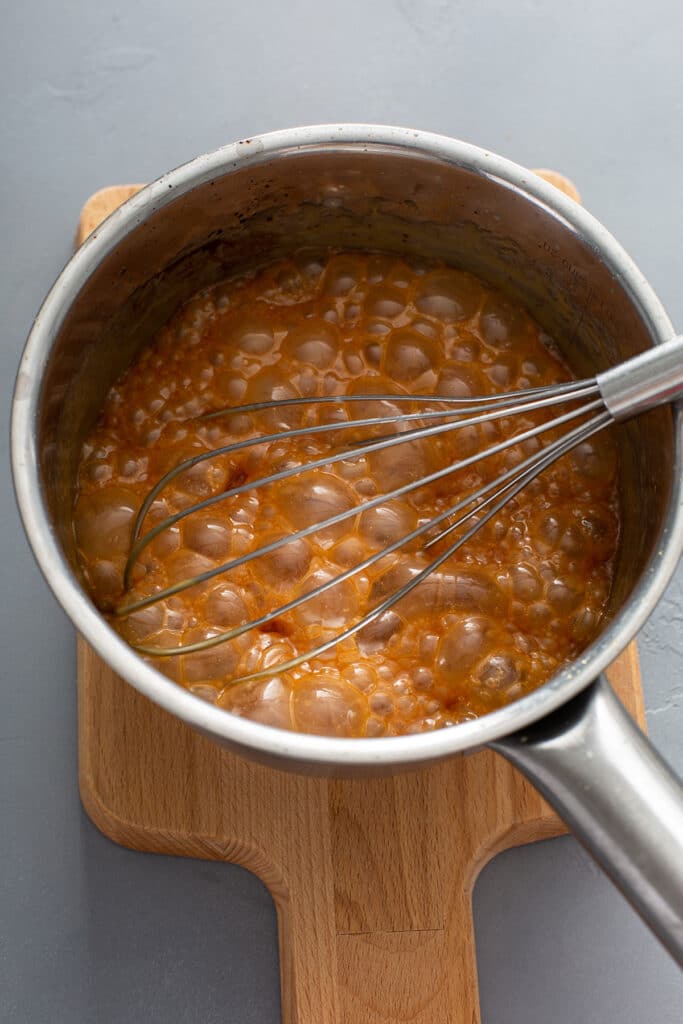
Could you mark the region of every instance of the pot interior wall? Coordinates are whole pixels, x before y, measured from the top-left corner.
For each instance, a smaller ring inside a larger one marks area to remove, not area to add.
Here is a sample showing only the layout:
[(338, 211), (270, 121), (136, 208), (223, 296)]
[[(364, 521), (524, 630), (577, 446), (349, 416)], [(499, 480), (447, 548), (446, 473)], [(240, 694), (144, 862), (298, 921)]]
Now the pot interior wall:
[[(577, 376), (590, 375), (651, 345), (651, 327), (623, 285), (566, 219), (512, 185), (469, 168), (393, 147), (331, 147), (319, 146), (283, 152), (277, 159), (261, 160), (258, 151), (248, 163), (198, 183), (190, 193), (177, 188), (149, 206), (116, 247), (96, 266), (63, 321), (46, 371), (39, 429), (44, 495), (68, 559), (76, 567), (71, 521), (76, 469), (82, 441), (101, 408), (109, 386), (178, 306), (200, 288), (301, 247), (373, 249), (440, 260), (471, 270), (521, 301), (554, 339)], [(670, 409), (661, 409), (618, 428), (623, 530), (611, 610), (617, 611), (644, 570), (658, 538), (671, 486), (674, 434)]]

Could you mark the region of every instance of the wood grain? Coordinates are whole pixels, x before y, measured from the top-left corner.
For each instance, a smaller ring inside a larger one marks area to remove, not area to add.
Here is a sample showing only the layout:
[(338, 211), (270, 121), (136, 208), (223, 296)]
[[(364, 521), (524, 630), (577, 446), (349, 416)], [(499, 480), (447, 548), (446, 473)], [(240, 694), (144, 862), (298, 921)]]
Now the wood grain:
[[(333, 780), (291, 775), (240, 759), (185, 726), (120, 680), (81, 638), (79, 642), (79, 773), (82, 802), (96, 826), (114, 841), (134, 849), (239, 863), (261, 878), (272, 894), (278, 911), (283, 1024), (476, 1024), (480, 1022), (471, 903), (472, 889), (481, 867), (500, 850), (560, 834), (564, 827), (533, 788), (505, 761), (487, 750), (415, 772), (388, 778)], [(636, 647), (633, 643), (610, 668), (610, 680), (631, 714), (643, 725), (644, 713)], [(77, 238), (81, 242), (107, 214), (138, 189), (136, 185), (101, 190), (84, 208)]]

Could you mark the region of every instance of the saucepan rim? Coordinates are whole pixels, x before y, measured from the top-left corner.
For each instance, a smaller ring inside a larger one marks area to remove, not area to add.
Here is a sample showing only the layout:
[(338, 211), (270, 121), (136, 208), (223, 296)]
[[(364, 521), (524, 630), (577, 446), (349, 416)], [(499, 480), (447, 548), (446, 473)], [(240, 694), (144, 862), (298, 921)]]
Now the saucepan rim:
[(242, 140), (191, 160), (142, 189), (105, 220), (73, 255), (47, 296), (32, 326), (19, 368), (12, 409), (11, 448), (15, 488), (21, 517), (37, 562), (61, 606), (90, 645), (130, 685), (180, 719), (226, 744), (290, 767), (357, 770), (416, 765), (490, 743), (551, 713), (592, 682), (615, 658), (643, 625), (670, 579), (683, 549), (683, 420), (680, 406), (674, 409), (675, 449), (671, 495), (657, 546), (642, 577), (623, 607), (584, 653), (553, 676), (547, 684), (518, 701), (475, 720), (425, 734), (373, 739), (344, 739), (289, 732), (233, 715), (191, 694), (145, 662), (109, 626), (83, 590), (66, 559), (51, 521), (41, 488), (37, 445), (43, 371), (67, 313), (95, 268), (135, 228), (161, 208), (212, 179), (249, 165), (258, 165), (295, 152), (333, 150), (397, 151), (463, 167), (513, 189), (530, 201), (547, 207), (597, 252), (631, 298), (655, 345), (669, 339), (675, 333), (665, 310), (640, 270), (606, 229), (591, 214), (535, 174), (509, 160), (468, 143), (448, 137), (407, 128), (358, 124), (332, 124), (298, 127)]

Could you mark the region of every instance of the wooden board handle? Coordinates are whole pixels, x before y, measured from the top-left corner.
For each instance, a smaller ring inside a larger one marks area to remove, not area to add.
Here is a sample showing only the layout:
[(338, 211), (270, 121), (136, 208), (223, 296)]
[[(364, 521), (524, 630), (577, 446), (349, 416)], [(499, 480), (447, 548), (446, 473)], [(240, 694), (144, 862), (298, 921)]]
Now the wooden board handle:
[[(222, 802), (229, 819), (233, 807), (236, 819), (231, 827), (252, 841), (230, 856), (261, 876), (273, 895), (279, 915), (283, 1024), (476, 1024), (479, 1019), (475, 952), (471, 902), (473, 885), (482, 866), (500, 849), (563, 831), (540, 798), (505, 761), (486, 751), (400, 776), (359, 780), (299, 779), (227, 757), (223, 763)], [(244, 792), (250, 795), (250, 821), (244, 822)]]
[[(463, 819), (464, 836), (454, 824), (452, 805), (460, 803), (462, 815), (467, 813), (458, 790), (473, 767), (461, 762), (397, 778), (327, 782), (327, 809), (307, 834), (310, 847), (318, 846), (320, 874), (309, 878), (300, 873), (298, 850), (287, 863), (287, 901), (281, 906), (283, 969), (283, 1020), (288, 1024), (378, 1024), (406, 1022), (413, 1024), (472, 1024), (478, 1014), (471, 894), (473, 881), (471, 833)], [(329, 952), (324, 965), (320, 963), (321, 948)], [(309, 841), (315, 834), (318, 844)]]

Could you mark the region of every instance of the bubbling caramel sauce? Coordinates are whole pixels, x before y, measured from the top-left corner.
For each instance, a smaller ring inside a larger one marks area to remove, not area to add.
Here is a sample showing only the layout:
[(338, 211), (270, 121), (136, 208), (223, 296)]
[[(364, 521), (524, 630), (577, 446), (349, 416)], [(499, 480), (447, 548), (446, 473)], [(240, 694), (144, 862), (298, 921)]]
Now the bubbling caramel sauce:
[[(409, 411), (418, 406), (388, 400), (280, 408), (201, 419), (211, 411), (274, 399), (349, 394), (478, 396), (566, 381), (571, 376), (547, 337), (522, 308), (470, 274), (443, 266), (415, 267), (394, 256), (345, 252), (295, 255), (252, 274), (205, 290), (183, 306), (110, 391), (98, 423), (82, 449), (74, 524), (82, 569), (93, 599), (123, 637), (132, 643), (171, 649), (211, 637), (272, 610), (369, 557), (557, 437), (552, 431), (363, 513), (120, 619), (112, 609), (153, 593), (419, 478), (551, 418), (552, 411), (505, 418), (362, 455), (221, 501), (166, 528), (139, 556), (127, 594), (122, 584), (133, 521), (151, 487), (173, 466), (193, 455), (263, 433)], [(324, 655), (260, 681), (233, 683), (240, 676), (274, 667), (336, 635), (421, 570), (454, 538), (423, 551), (423, 537), (279, 618), (209, 650), (148, 660), (179, 684), (233, 713), (275, 726), (331, 736), (376, 737), (436, 729), (487, 713), (534, 690), (590, 642), (598, 630), (609, 595), (618, 533), (615, 443), (606, 433), (580, 445), (534, 481), (430, 576), (390, 610)], [(155, 499), (144, 527), (241, 483), (342, 450), (343, 444), (388, 433), (387, 426), (290, 437), (205, 461), (176, 477)]]

